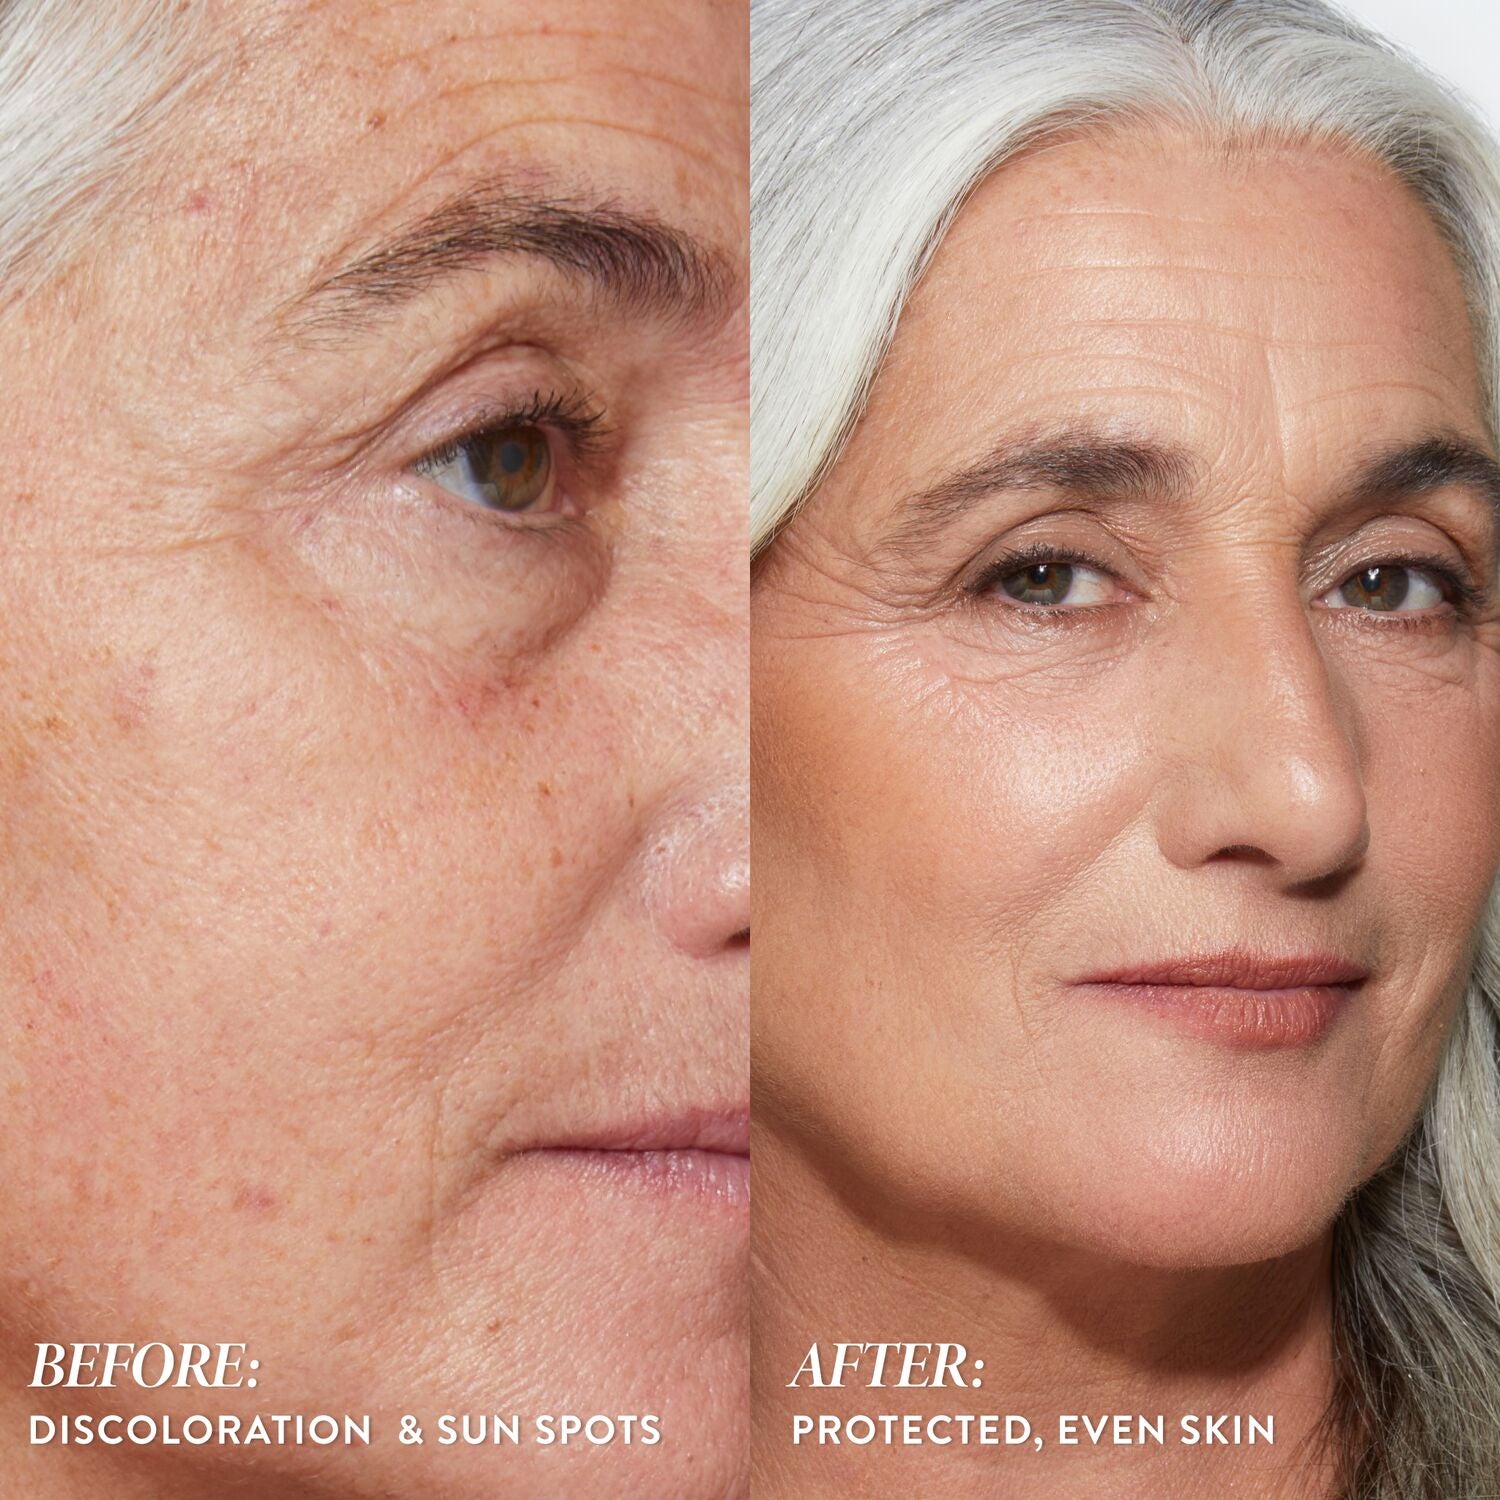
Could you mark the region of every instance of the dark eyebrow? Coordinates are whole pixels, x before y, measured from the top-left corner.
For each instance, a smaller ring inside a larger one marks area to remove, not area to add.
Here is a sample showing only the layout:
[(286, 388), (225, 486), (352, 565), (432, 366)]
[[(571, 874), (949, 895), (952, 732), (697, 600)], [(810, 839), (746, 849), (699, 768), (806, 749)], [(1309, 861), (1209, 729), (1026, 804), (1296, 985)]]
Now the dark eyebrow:
[(524, 195), (498, 184), (467, 189), (326, 274), (288, 306), (288, 320), (295, 331), (330, 336), (361, 332), (372, 322), (459, 275), (510, 257), (541, 261), (632, 312), (670, 317), (719, 314), (736, 299), (738, 279), (728, 259), (683, 231), (646, 214), (629, 212), (609, 203), (589, 205), (564, 199)]
[(1471, 441), (1449, 434), (1430, 436), (1377, 453), (1358, 470), (1351, 490), (1356, 501), (1370, 501), (1397, 494), (1416, 495), (1448, 486), (1466, 486), (1479, 492), (1495, 518), (1500, 519), (1500, 462)]
[[(1046, 488), (1103, 499), (1172, 498), (1186, 492), (1200, 470), (1186, 450), (1147, 440), (1111, 440), (1083, 434), (1040, 439), (1007, 445), (990, 456), (953, 473), (906, 501), (905, 514), (881, 545), (899, 551), (919, 551), (975, 502), (999, 491)], [(1398, 495), (1414, 496), (1449, 486), (1463, 486), (1477, 491), (1500, 524), (1500, 462), (1471, 440), (1447, 433), (1427, 436), (1380, 451), (1360, 465), (1343, 489), (1356, 506)]]
[(960, 469), (908, 499), (902, 518), (882, 544), (898, 550), (920, 549), (976, 502), (997, 492), (1045, 488), (1109, 499), (1125, 499), (1149, 494), (1166, 497), (1181, 495), (1192, 483), (1198, 467), (1184, 450), (1149, 440), (1115, 439), (1083, 433), (1047, 436), (1005, 445), (986, 457)]

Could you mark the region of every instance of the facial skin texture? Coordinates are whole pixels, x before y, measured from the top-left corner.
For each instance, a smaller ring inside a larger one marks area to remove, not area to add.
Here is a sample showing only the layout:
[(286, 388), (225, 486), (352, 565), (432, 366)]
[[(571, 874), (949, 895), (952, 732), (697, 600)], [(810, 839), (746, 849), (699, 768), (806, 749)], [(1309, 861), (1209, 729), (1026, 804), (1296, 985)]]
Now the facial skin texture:
[[(547, 12), (506, 0), (217, 7), (205, 20), (207, 82), (185, 101), (172, 157), (124, 208), (95, 257), (0, 328), (1, 358), (27, 378), (2, 419), (0, 854), (7, 898), (0, 964), (0, 1308), (9, 1434), (33, 1411), (371, 1413), (373, 1449), (27, 1450), (9, 1441), (0, 1494), (728, 1497), (744, 1494), (745, 1205), (595, 1177), (535, 1150), (695, 1111), (744, 1111), (747, 1037), (746, 616), (746, 19), (743, 5), (578, 0)], [(619, 297), (530, 255), (489, 255), (384, 306), (305, 293), (445, 203), (475, 193), (601, 206), (693, 238), (709, 273), (691, 306)], [(449, 494), (411, 466), (486, 413), (562, 394), (602, 419), (586, 452), (549, 420), (557, 498), (535, 514), (504, 515)], [(244, 1340), (260, 1366), (255, 1392), (26, 1394), (34, 1340)], [(658, 1414), (660, 1446), (480, 1447), (399, 1446), (402, 1414)]]
[[(1458, 272), (1420, 206), (1384, 173), (1324, 146), (1223, 150), (1169, 130), (1057, 144), (999, 170), (964, 207), (907, 308), (865, 414), (828, 480), (773, 546), (754, 587), (752, 761), (758, 899), (753, 1044), (766, 1393), (776, 1403), (812, 1338), (959, 1338), (988, 1359), (982, 1411), (1278, 1410), (1277, 1451), (1194, 1456), (1065, 1458), (1112, 1468), (1110, 1494), (1219, 1493), (1241, 1464), (1287, 1463), (1327, 1392), (1327, 1232), (1343, 1198), (1386, 1160), (1417, 1114), (1460, 997), (1500, 831), (1500, 633), (1493, 603), (1494, 523), (1484, 488), (1461, 482), (1353, 498), (1350, 477), (1374, 456), (1438, 435), (1491, 451)], [(1337, 955), (1370, 971), (1324, 1035), (1305, 1045), (1243, 1048), (1075, 985), (1088, 972), (1227, 948)], [(1181, 485), (1122, 495), (1039, 481), (946, 504), (914, 502), (956, 472), (1048, 440), (1153, 442), (1179, 455)], [(1029, 543), (1095, 558), (1094, 612), (1047, 615), (971, 585), (995, 557)], [(1415, 554), (1452, 567), (1482, 594), (1462, 618), (1444, 604), (1406, 616), (1325, 606), (1359, 568)], [(813, 1494), (798, 1463), (859, 1464), (852, 1452), (791, 1459), (775, 1418), (764, 1427), (768, 1494)], [(863, 1489), (1001, 1460), (925, 1450), (891, 1456)], [(1029, 1454), (1006, 1494), (1043, 1493), (1059, 1476)], [(1298, 1479), (1262, 1473), (1256, 1493), (1302, 1493)]]

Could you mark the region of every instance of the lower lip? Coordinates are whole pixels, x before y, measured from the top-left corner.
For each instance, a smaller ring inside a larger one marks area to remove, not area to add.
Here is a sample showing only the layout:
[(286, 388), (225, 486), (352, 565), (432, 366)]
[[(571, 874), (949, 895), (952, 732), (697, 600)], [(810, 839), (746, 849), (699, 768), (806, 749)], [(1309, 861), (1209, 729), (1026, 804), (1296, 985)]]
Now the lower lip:
[(626, 1150), (583, 1148), (542, 1148), (524, 1153), (524, 1157), (602, 1186), (652, 1195), (663, 1199), (694, 1202), (730, 1210), (741, 1209), (749, 1204), (750, 1186), (749, 1157), (745, 1154), (689, 1147), (668, 1149)]
[(1191, 1035), (1232, 1047), (1249, 1050), (1308, 1046), (1327, 1034), (1353, 993), (1348, 986), (1320, 985), (1275, 989), (1250, 989), (1233, 987), (1122, 983), (1101, 983), (1081, 986), (1102, 996), (1169, 1019)]

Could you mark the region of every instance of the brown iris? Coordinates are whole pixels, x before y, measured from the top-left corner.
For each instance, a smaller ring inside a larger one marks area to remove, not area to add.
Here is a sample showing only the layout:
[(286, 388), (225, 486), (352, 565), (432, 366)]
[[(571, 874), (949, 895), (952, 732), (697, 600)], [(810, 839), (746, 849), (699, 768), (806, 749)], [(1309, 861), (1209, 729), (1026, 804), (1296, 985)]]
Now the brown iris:
[(495, 509), (511, 512), (525, 511), (546, 494), (551, 476), (550, 448), (543, 429), (532, 425), (518, 425), (476, 434), (463, 445), (475, 485)]
[(1023, 603), (1046, 605), (1057, 605), (1065, 599), (1072, 585), (1074, 569), (1068, 563), (1046, 562), (1032, 565), (1006, 575), (1001, 580), (1001, 585), (1009, 596)]
[(1406, 598), (1410, 587), (1410, 573), (1407, 568), (1398, 566), (1375, 566), (1364, 569), (1350, 577), (1341, 587), (1341, 595), (1349, 605), (1377, 611), (1396, 610)]

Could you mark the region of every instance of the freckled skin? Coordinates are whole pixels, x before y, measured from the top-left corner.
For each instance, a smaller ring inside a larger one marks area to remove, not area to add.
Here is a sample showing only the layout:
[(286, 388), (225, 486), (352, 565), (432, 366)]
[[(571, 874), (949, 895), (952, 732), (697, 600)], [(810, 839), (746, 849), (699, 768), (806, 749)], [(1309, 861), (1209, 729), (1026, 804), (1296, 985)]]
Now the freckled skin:
[[(1392, 179), (1332, 152), (1302, 147), (1219, 153), (1170, 133), (1059, 144), (1001, 169), (965, 206), (908, 306), (861, 423), (828, 479), (770, 551), (752, 596), (756, 1147), (767, 1494), (818, 1494), (776, 1428), (785, 1382), (813, 1336), (959, 1338), (991, 1356), (981, 1410), (1186, 1410), (1213, 1391), (1263, 1393), (1284, 1415), (1283, 1460), (1320, 1410), (1327, 1370), (1324, 1250), (1339, 1203), (1384, 1162), (1415, 1118), (1455, 1011), (1500, 845), (1500, 630), (1489, 602), (1468, 622), (1409, 631), (1314, 603), (1372, 554), (1441, 550), (1494, 574), (1493, 524), (1475, 495), (1450, 489), (1353, 516), (1339, 509), (1337, 481), (1371, 447), (1447, 430), (1489, 447), (1460, 280), (1431, 222)], [(1069, 987), (1091, 970), (1231, 945), (1353, 956), (1373, 974), (1325, 1038), (1307, 1048), (1235, 1051)], [(1112, 510), (1042, 492), (988, 498), (913, 559), (880, 548), (904, 500), (1017, 432), (1083, 424), (1152, 435), (1194, 454), (1198, 472), (1180, 500)], [(1111, 608), (1069, 628), (1020, 618), (995, 597), (958, 599), (943, 583), (989, 549), (1021, 540), (1087, 549), (1126, 582)], [(819, 1457), (863, 1494), (909, 1493), (901, 1457), (874, 1471), (848, 1450)], [(1174, 1449), (1175, 1469), (1119, 1468), (1110, 1494), (1186, 1493), (1191, 1461)], [(924, 1450), (909, 1461), (945, 1494), (988, 1493), (957, 1458)], [(1043, 1463), (1006, 1473), (1018, 1496), (1061, 1482)], [(1203, 1473), (1212, 1494), (1251, 1454)], [(1319, 1493), (1306, 1477), (1278, 1493)]]
[[(609, 1496), (712, 1500), (744, 1494), (744, 1225), (731, 1217), (589, 1191), (511, 1169), (525, 1144), (691, 1101), (732, 1104), (745, 1093), (746, 328), (743, 308), (710, 325), (629, 320), (523, 264), (477, 270), (347, 345), (286, 342), (284, 309), (317, 276), (486, 173), (516, 173), (681, 226), (734, 260), (746, 242), (744, 7), (573, 0), (542, 26), (522, 3), (215, 6), (204, 27), (220, 69), (89, 260), (0, 329), (0, 358), (28, 369), (27, 395), (0, 416), (7, 481), (0, 502), (0, 865), (7, 893), (0, 972), (0, 1327), (8, 1431), (30, 1410), (369, 1412), (387, 1436), (373, 1451), (8, 1451), (0, 1496)], [(573, 476), (581, 511), (564, 532), (521, 531), (413, 480), (409, 466), (484, 399), (504, 400), (568, 378), (583, 382), (619, 437), (605, 472)], [(244, 1340), (262, 1364), (255, 1393), (77, 1393), (65, 1403), (19, 1401), (33, 1340)], [(662, 1446), (511, 1450), (398, 1446), (397, 1416), (446, 1412), (660, 1414)], [(662, 841), (694, 852), (662, 877)]]

